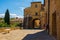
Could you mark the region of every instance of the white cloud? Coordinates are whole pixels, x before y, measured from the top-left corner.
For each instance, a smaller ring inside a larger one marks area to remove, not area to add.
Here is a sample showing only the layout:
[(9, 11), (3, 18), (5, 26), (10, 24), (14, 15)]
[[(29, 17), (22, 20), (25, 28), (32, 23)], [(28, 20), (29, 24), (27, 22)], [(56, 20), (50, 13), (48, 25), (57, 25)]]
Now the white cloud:
[[(19, 16), (16, 14), (14, 14), (10, 13), (10, 17), (13, 18), (18, 17), (19, 18), (23, 18), (23, 16), (19, 15)], [(0, 18), (4, 18), (5, 14), (0, 14)]]
[(22, 12), (24, 11), (25, 7), (19, 7)]
[(20, 16), (22, 15), (16, 17), (20, 18), (23, 18), (25, 16)]
[(18, 7), (23, 10), (25, 7)]
[(43, 1), (41, 0), (32, 0), (35, 1)]
[(43, 5), (44, 1), (45, 0), (31, 0), (34, 2), (41, 2)]
[(0, 14), (0, 17), (3, 18), (5, 14)]

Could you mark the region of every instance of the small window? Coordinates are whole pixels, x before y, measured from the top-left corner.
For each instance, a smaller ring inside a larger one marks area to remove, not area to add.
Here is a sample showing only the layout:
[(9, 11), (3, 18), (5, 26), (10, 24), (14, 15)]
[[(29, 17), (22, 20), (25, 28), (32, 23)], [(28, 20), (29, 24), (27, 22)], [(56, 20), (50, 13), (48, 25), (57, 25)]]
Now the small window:
[(37, 5), (34, 6), (37, 8)]
[(38, 14), (36, 11), (35, 15), (37, 16)]

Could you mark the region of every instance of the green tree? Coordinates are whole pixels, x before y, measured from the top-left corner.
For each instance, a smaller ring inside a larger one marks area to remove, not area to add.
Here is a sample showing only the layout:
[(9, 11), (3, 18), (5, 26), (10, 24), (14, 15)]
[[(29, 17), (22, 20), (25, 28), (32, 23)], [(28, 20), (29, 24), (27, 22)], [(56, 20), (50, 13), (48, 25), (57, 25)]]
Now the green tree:
[(4, 22), (8, 24), (9, 26), (10, 24), (10, 16), (8, 8), (5, 13)]

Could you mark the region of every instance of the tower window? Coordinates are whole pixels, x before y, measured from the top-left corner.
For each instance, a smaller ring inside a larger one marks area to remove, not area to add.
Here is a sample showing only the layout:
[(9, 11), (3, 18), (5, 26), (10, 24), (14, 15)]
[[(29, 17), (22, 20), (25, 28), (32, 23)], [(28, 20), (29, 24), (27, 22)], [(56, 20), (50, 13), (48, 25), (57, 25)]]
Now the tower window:
[(37, 5), (34, 6), (37, 8)]
[(37, 16), (38, 14), (36, 11), (35, 15)]

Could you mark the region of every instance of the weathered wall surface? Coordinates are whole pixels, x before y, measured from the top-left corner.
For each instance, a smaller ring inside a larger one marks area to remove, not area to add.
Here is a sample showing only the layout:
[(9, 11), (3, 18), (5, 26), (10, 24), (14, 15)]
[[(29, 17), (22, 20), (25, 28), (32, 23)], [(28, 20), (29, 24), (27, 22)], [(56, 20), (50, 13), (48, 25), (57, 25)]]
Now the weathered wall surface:
[[(31, 3), (31, 7), (25, 8), (25, 10), (24, 10), (24, 17), (27, 17), (28, 14), (28, 17), (30, 16), (31, 17), (33, 18), (30, 21), (28, 21), (31, 26), (33, 26), (32, 24), (33, 24), (33, 20), (35, 20), (35, 19), (39, 19), (41, 22), (42, 25), (44, 25), (46, 23), (46, 15), (44, 10), (44, 8), (43, 8), (44, 6), (41, 4), (41, 2), (33, 2)], [(26, 21), (27, 22), (27, 20)], [(43, 9), (42, 8), (43, 8)], [(42, 15), (41, 15), (42, 14)], [(29, 19), (29, 18), (28, 18)]]
[(56, 0), (56, 7), (57, 19), (57, 40), (60, 40), (60, 0)]
[[(50, 9), (49, 16), (49, 24), (50, 28), (49, 26), (50, 31), (50, 35), (55, 36), (53, 37), (57, 37), (57, 40), (60, 40), (60, 0), (50, 0), (50, 6), (49, 11)], [(46, 10), (48, 10), (48, 6), (47, 3), (49, 3), (48, 0), (45, 0), (45, 12), (49, 12)]]

